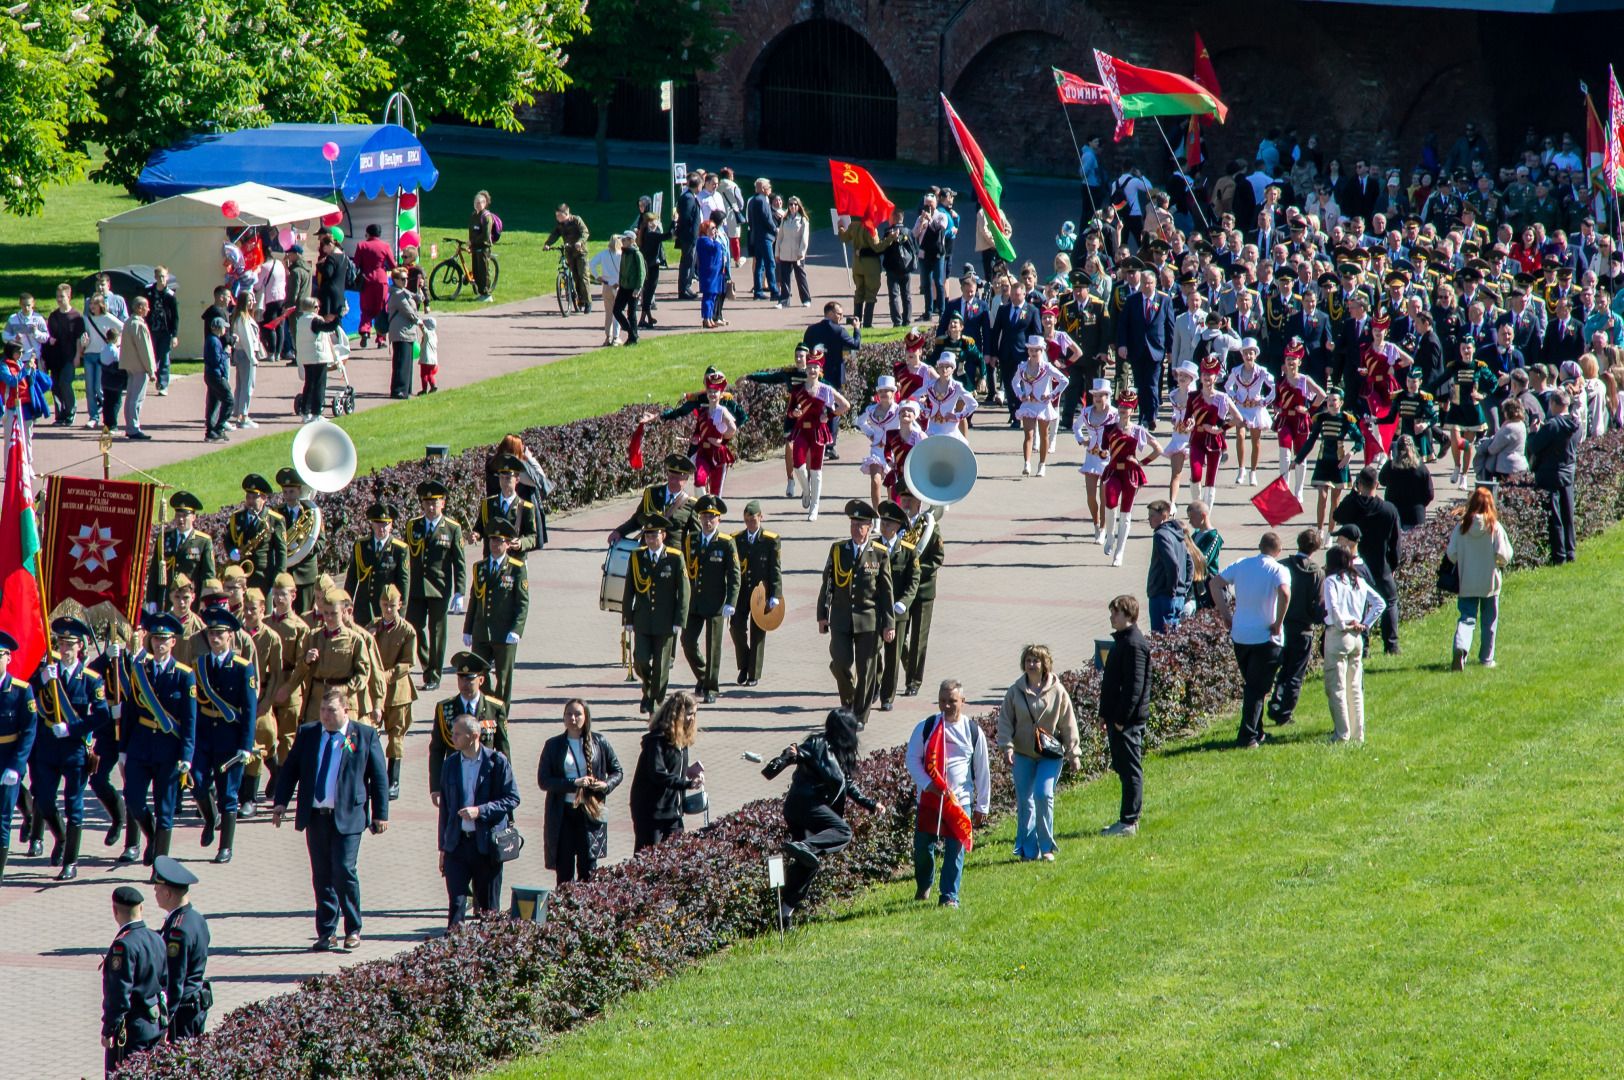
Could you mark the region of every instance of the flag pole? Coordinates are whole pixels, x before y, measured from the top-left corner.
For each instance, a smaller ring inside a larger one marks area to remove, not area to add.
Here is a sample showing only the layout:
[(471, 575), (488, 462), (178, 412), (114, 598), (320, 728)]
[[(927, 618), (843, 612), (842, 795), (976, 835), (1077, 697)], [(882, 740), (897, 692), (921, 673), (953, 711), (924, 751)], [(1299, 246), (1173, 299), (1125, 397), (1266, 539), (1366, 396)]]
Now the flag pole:
[(1185, 180), (1187, 196), (1190, 204), (1201, 219), (1204, 229), (1211, 231), (1211, 225), (1206, 218), (1199, 201), (1194, 196), (1193, 181), (1184, 170), (1168, 138), (1159, 116), (1153, 118), (1156, 122), (1159, 131), (1175, 165), (1175, 172)]
[(1080, 183), (1088, 200), (1092, 214), (1097, 216), (1099, 212), (1093, 197), (1091, 188), (1081, 170), (1080, 146), (1075, 135), (1075, 131), (1069, 116), (1069, 111), (1065, 102), (1061, 101), (1063, 116), (1065, 117), (1074, 147), (1074, 154), (1078, 161)]

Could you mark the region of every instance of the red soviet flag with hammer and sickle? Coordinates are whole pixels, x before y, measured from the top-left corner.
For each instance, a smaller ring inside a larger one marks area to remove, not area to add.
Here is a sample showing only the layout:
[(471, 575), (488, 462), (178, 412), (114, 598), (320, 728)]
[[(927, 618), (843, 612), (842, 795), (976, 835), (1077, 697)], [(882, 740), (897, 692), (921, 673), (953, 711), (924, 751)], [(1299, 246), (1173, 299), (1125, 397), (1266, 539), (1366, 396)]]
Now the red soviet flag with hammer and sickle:
[(837, 213), (859, 219), (876, 231), (889, 221), (895, 207), (871, 175), (862, 167), (830, 159), (831, 180), (833, 188), (834, 206)]

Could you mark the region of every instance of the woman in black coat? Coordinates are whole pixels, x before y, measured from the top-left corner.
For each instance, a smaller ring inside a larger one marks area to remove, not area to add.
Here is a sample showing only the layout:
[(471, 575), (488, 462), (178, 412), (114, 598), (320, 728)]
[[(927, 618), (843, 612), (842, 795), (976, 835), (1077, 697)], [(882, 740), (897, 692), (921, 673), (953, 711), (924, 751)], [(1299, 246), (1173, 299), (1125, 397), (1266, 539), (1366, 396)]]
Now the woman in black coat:
[(669, 695), (655, 714), (644, 737), (630, 792), (630, 809), (633, 825), (636, 851), (658, 844), (674, 833), (683, 831), (683, 795), (703, 787), (703, 771), (689, 777), (688, 750), (697, 735), (697, 700), (691, 692), (679, 691)]
[(623, 781), (623, 773), (613, 748), (602, 736), (592, 731), (589, 708), (583, 700), (573, 698), (564, 705), (564, 732), (548, 740), (543, 748), (538, 769), (538, 784), (546, 794), (544, 821), (544, 866), (556, 870), (557, 882), (590, 881), (599, 860), (607, 856), (607, 820), (603, 814), (604, 800)]
[(855, 775), (859, 723), (849, 709), (836, 709), (827, 715), (824, 732), (788, 747), (762, 770), (763, 776), (771, 780), (792, 764), (796, 766), (784, 805), (784, 814), (791, 838), (783, 843), (783, 851), (789, 858), (779, 911), (786, 924), (804, 900), (823, 859), (844, 849), (852, 840), (852, 830), (843, 817), (847, 796), (869, 811), (884, 812), (884, 806), (863, 794), (851, 778)]

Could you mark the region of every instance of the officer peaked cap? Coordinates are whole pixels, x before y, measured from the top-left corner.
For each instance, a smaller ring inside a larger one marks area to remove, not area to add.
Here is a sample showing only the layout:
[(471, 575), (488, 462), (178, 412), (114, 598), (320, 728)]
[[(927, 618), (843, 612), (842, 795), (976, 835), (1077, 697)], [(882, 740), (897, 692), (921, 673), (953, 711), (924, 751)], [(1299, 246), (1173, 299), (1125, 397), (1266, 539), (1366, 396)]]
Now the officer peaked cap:
[(269, 495), (273, 492), (270, 483), (262, 476), (258, 474), (249, 474), (242, 479), (242, 491)]
[(169, 501), (172, 508), (178, 511), (186, 510), (197, 512), (203, 510), (203, 505), (197, 497), (189, 492), (182, 490), (174, 492)]
[(878, 517), (877, 513), (866, 501), (854, 499), (847, 502), (844, 510), (845, 514), (850, 520), (859, 521), (874, 522)]

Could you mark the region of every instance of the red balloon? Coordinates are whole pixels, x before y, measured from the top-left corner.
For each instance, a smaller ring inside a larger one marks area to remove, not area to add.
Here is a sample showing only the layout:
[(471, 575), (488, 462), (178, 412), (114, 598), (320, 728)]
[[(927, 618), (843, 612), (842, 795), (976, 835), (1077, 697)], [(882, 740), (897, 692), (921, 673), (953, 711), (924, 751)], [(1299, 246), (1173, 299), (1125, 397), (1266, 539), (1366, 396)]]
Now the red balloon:
[(408, 192), (401, 195), (399, 201), (399, 205), (401, 209), (413, 209), (419, 204), (419, 196), (414, 192)]
[(228, 219), (236, 219), (239, 215), (240, 208), (238, 202), (234, 200), (226, 200), (221, 207), (221, 211), (224, 217)]
[(326, 226), (335, 226), (340, 225), (343, 219), (343, 213), (335, 211), (325, 215), (322, 219), (322, 224)]

